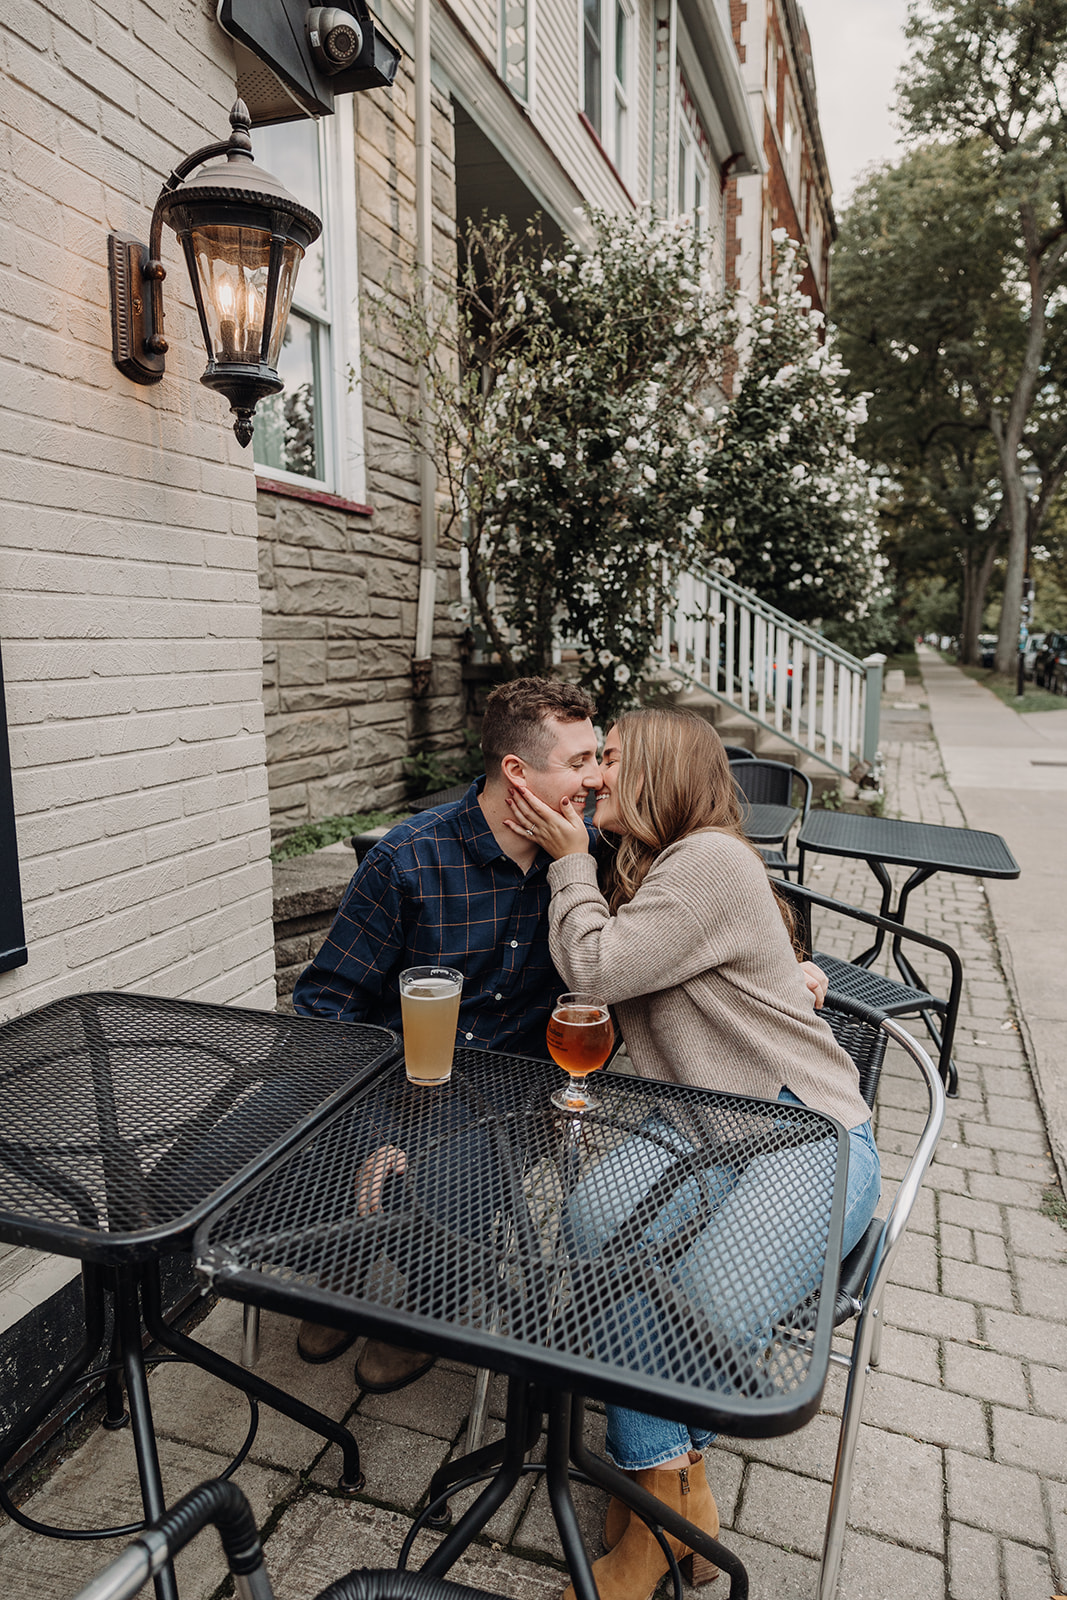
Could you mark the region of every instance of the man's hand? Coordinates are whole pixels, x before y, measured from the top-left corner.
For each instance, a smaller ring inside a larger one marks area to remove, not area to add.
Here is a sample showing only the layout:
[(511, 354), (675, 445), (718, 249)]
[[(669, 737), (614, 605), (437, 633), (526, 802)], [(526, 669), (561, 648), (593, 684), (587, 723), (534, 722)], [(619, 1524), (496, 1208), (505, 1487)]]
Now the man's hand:
[(380, 1148), (365, 1159), (360, 1168), (355, 1183), (358, 1214), (362, 1217), (369, 1216), (380, 1209), (382, 1188), (386, 1177), (406, 1171), (406, 1154), (400, 1147), (388, 1145)]
[(828, 989), (828, 976), (814, 962), (807, 960), (800, 963), (808, 990), (813, 996), (816, 1011), (822, 1008)]
[(568, 797), (563, 797), (560, 813), (555, 812), (526, 789), (512, 784), (505, 799), (513, 815), (504, 819), (505, 825), (518, 836), (527, 836), (555, 859), (571, 854), (589, 853), (589, 835), (582, 815)]

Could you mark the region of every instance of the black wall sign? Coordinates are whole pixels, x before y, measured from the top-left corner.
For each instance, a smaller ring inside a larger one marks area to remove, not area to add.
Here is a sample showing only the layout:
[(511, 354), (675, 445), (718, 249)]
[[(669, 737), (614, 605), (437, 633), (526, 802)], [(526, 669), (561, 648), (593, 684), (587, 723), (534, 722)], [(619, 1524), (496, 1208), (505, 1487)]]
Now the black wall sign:
[(0, 972), (25, 964), (28, 959), (25, 937), (20, 884), (3, 678), (2, 657), (0, 657)]

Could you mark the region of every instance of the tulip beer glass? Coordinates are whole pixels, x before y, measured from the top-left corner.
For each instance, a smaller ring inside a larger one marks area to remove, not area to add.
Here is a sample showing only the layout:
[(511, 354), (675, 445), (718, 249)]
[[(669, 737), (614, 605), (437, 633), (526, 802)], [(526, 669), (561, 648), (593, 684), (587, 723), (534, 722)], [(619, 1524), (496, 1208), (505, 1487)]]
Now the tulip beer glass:
[(424, 966), (404, 970), (400, 975), (400, 992), (406, 1075), (410, 1083), (425, 1086), (447, 1083), (451, 1076), (463, 979), (462, 972), (445, 967)]
[(569, 1074), (569, 1084), (551, 1095), (552, 1104), (561, 1110), (573, 1112), (594, 1108), (600, 1103), (585, 1092), (584, 1081), (586, 1075), (602, 1067), (610, 1054), (614, 1040), (613, 1028), (607, 1004), (597, 996), (581, 993), (569, 993), (560, 996), (555, 1003), (547, 1030), (547, 1046), (552, 1059)]

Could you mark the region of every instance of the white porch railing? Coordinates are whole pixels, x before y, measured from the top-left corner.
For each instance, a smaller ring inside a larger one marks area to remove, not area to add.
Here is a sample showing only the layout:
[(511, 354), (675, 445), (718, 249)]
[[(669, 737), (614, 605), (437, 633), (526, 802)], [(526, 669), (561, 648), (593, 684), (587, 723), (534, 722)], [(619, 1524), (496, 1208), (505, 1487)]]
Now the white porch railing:
[(883, 655), (872, 655), (863, 662), (719, 574), (695, 568), (677, 580), (675, 602), (662, 616), (660, 655), (662, 666), (841, 775), (849, 776), (859, 759), (874, 764), (878, 743)]

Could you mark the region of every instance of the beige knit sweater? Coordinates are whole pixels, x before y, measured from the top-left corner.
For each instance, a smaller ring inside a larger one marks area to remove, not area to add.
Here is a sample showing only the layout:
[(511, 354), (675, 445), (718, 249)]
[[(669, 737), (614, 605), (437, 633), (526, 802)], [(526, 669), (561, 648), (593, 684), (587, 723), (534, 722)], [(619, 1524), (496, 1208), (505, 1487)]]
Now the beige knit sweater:
[(816, 1013), (761, 860), (738, 839), (710, 830), (688, 836), (660, 853), (633, 899), (612, 915), (596, 883), (596, 865), (590, 854), (570, 855), (551, 864), (550, 947), (556, 967), (575, 991), (593, 991), (614, 1007), (632, 1061), (639, 1075), (772, 1099), (786, 1086), (808, 1107), (834, 1116), (849, 1130), (870, 1118), (870, 1112), (859, 1091), (857, 1068)]

